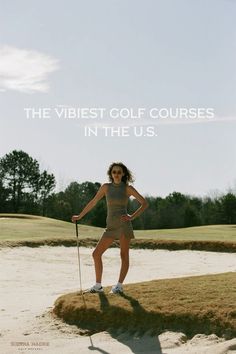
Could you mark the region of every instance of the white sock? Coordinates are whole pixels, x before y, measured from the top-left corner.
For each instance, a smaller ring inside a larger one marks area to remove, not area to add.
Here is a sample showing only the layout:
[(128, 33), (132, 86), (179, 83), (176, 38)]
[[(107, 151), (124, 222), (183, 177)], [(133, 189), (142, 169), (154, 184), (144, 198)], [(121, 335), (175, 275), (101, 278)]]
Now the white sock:
[(98, 288), (102, 287), (101, 286), (101, 283), (96, 282), (95, 286)]
[(118, 282), (117, 281), (117, 285), (120, 289), (122, 287), (122, 283)]

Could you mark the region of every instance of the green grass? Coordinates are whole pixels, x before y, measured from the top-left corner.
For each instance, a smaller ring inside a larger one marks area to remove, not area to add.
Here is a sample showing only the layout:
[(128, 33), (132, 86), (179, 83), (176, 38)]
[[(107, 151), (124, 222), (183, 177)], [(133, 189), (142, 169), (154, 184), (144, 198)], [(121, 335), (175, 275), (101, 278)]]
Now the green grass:
[(148, 331), (153, 335), (159, 334), (165, 330), (184, 332), (189, 338), (198, 333), (210, 334), (214, 333), (219, 336), (224, 336), (229, 339), (236, 336), (236, 273), (232, 272), (214, 275), (199, 276), (160, 280), (124, 285), (124, 294), (120, 295), (109, 294), (110, 287), (104, 287), (104, 294), (84, 294), (84, 299), (78, 291), (60, 296), (54, 303), (53, 314), (70, 324), (76, 325), (80, 328), (85, 329), (90, 333), (94, 333), (102, 331), (123, 331), (133, 333), (137, 332), (141, 335)]
[[(75, 232), (75, 225), (72, 223), (45, 217), (23, 214), (0, 214), (0, 226), (1, 228), (0, 241), (11, 241), (32, 240), (39, 241), (51, 239), (56, 239), (60, 240), (66, 239), (70, 239), (74, 238)], [(79, 225), (80, 237), (98, 237), (102, 229), (84, 225)]]
[(170, 240), (187, 241), (193, 241), (191, 240), (200, 241), (213, 241), (211, 240), (217, 241), (236, 242), (236, 225), (209, 225), (205, 226), (201, 226), (182, 228), (172, 229), (150, 230), (146, 230), (144, 234), (143, 231), (139, 230), (136, 231), (137, 238), (149, 238)]
[[(206, 226), (173, 229), (151, 230), (134, 230), (135, 238), (131, 243), (131, 248), (147, 248), (154, 249), (158, 248), (173, 249), (189, 249), (215, 251), (236, 252), (236, 225), (210, 225)], [(43, 245), (59, 245), (72, 246), (76, 245), (75, 226), (73, 223), (44, 217), (22, 214), (0, 214), (0, 246), (20, 246), (24, 245), (33, 247)], [(80, 245), (87, 246), (95, 246), (98, 240), (102, 235), (104, 228), (89, 226), (78, 223)], [(113, 245), (114, 247), (118, 246), (119, 241), (115, 241)]]

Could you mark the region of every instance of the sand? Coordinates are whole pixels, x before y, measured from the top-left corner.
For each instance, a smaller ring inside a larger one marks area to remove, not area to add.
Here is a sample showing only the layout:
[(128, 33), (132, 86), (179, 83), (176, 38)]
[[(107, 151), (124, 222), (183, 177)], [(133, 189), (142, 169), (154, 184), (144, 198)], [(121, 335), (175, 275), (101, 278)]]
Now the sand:
[[(38, 248), (21, 247), (12, 249), (8, 248), (0, 248), (0, 275), (1, 287), (0, 310), (0, 353), (6, 354), (17, 353), (62, 353), (71, 354), (89, 353), (93, 350), (103, 353), (131, 353), (194, 354), (217, 354), (236, 353), (236, 338), (229, 341), (225, 341), (215, 335), (207, 336), (200, 334), (188, 341), (184, 334), (167, 332), (153, 338), (147, 334), (142, 337), (136, 335), (130, 336), (123, 333), (114, 337), (108, 332), (103, 332), (90, 336), (86, 336), (75, 326), (71, 326), (52, 316), (51, 312), (55, 300), (62, 294), (79, 290), (78, 263), (77, 250), (73, 247), (54, 247), (42, 246)], [(138, 250), (130, 249), (130, 268), (124, 284), (133, 283), (148, 280), (170, 278), (192, 275), (213, 274), (236, 270), (236, 254), (196, 251)], [(119, 248), (109, 248), (102, 257), (104, 266), (103, 281), (104, 286), (112, 285), (117, 281), (120, 265)], [(91, 255), (93, 249), (80, 247), (83, 289), (94, 284), (94, 267)]]

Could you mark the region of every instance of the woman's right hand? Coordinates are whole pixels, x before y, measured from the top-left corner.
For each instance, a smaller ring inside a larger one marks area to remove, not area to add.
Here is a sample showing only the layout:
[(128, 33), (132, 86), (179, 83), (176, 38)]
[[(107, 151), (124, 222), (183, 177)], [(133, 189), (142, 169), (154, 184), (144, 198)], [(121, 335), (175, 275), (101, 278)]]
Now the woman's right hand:
[(73, 215), (71, 219), (73, 223), (76, 222), (76, 221), (81, 219), (82, 217), (79, 215), (81, 214), (77, 215)]

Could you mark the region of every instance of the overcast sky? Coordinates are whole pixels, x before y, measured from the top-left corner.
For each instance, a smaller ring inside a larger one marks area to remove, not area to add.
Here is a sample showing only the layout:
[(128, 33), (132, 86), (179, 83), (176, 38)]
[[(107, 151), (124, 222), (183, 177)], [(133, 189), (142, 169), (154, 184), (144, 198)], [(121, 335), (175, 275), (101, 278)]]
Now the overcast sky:
[[(201, 196), (219, 191), (223, 192), (236, 187), (236, 70), (236, 2), (231, 0), (161, 0), (54, 1), (0, 1), (1, 8), (0, 17), (0, 157), (15, 149), (24, 151), (40, 162), (40, 167), (55, 174), (57, 181), (57, 189), (63, 189), (72, 181), (88, 181), (104, 183), (108, 181), (106, 173), (111, 162), (120, 161), (133, 171), (135, 178), (134, 186), (142, 195), (165, 196), (174, 191)], [(189, 113), (190, 107), (201, 115), (198, 119), (179, 116), (183, 107)], [(67, 118), (62, 114), (70, 112), (77, 108), (75, 117)], [(128, 114), (128, 118), (110, 116), (112, 112)], [(94, 130), (92, 136), (85, 136), (85, 130), (89, 128)], [(211, 109), (212, 117), (208, 118), (207, 109)], [(152, 108), (157, 117), (150, 117)], [(92, 118), (91, 108), (96, 109)], [(170, 117), (171, 112), (179, 118)], [(143, 114), (137, 110), (143, 108)]]

